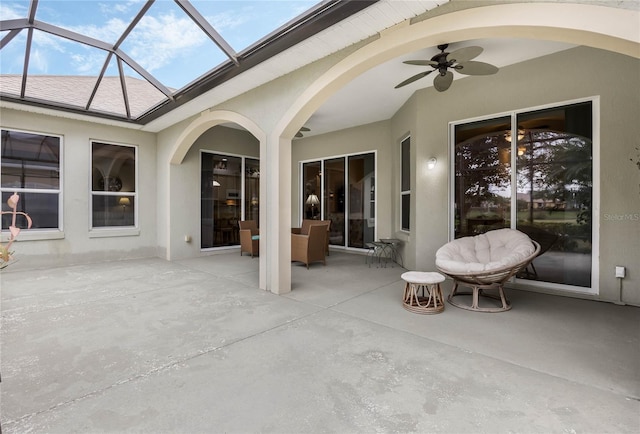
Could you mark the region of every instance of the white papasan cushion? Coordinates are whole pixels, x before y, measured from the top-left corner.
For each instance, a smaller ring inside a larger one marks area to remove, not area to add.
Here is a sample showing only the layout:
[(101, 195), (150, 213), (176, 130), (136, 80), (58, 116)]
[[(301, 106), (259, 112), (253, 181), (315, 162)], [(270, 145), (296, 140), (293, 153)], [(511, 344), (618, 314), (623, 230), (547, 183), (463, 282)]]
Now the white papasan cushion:
[(516, 230), (506, 228), (489, 231), (483, 234), (456, 239), (442, 246), (436, 253), (436, 265), (443, 270), (454, 273), (484, 272), (497, 270), (518, 264), (534, 253), (535, 247), (527, 235)]

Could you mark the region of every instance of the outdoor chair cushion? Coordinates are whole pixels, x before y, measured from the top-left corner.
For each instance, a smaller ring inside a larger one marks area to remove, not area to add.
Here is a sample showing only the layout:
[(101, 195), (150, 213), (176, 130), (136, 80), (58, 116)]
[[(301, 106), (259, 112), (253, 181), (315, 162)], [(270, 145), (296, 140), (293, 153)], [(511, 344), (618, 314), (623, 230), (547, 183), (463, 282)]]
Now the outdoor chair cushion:
[(453, 273), (460, 273), (489, 272), (506, 268), (516, 265), (530, 257), (536, 249), (527, 235), (516, 230), (506, 228), (494, 230), (475, 236), (456, 239), (442, 246), (436, 253), (436, 264), (438, 268)]

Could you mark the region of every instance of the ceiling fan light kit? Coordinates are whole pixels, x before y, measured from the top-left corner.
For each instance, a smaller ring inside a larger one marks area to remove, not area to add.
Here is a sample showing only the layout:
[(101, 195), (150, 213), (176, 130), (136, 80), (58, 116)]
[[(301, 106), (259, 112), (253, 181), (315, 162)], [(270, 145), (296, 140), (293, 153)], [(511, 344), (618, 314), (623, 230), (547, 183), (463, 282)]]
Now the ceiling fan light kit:
[(437, 47), (441, 52), (435, 55), (429, 60), (412, 60), (404, 61), (405, 64), (421, 66), (429, 66), (433, 69), (418, 73), (412, 76), (395, 86), (396, 89), (405, 86), (418, 80), (435, 71), (439, 72), (433, 82), (435, 89), (440, 92), (446, 91), (451, 86), (454, 77), (451, 69), (466, 75), (490, 75), (499, 72), (496, 66), (483, 62), (471, 61), (483, 52), (483, 48), (476, 46), (464, 47), (449, 53), (445, 51), (448, 47), (448, 44), (442, 44)]

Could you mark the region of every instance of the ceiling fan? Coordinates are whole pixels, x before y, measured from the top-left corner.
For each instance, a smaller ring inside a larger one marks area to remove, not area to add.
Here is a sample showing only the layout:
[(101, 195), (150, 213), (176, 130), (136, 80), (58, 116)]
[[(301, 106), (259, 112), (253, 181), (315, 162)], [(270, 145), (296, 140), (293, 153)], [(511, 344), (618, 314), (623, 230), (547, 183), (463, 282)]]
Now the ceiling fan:
[(402, 87), (426, 76), (432, 72), (437, 71), (438, 75), (434, 78), (433, 83), (437, 91), (442, 92), (449, 88), (453, 80), (453, 73), (448, 69), (453, 69), (459, 73), (467, 75), (489, 75), (497, 73), (498, 69), (496, 66), (487, 63), (470, 60), (475, 58), (482, 53), (483, 48), (476, 46), (464, 47), (451, 52), (445, 52), (449, 44), (444, 44), (436, 46), (442, 52), (437, 54), (429, 60), (412, 60), (404, 61), (405, 64), (423, 66), (429, 66), (433, 69), (422, 72), (412, 76), (395, 86), (396, 89)]
[(303, 126), (300, 129), (295, 135), (296, 138), (300, 138), (304, 136), (303, 133), (303, 132), (307, 132), (312, 131), (308, 128)]

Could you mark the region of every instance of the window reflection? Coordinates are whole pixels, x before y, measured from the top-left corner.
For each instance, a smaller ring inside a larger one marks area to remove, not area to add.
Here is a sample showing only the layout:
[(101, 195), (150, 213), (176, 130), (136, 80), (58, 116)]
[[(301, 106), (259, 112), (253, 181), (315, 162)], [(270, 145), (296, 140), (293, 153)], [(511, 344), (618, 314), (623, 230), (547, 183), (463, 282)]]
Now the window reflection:
[(245, 208), (245, 220), (255, 220), (259, 226), (259, 194), (260, 172), (260, 161), (256, 159), (245, 158), (245, 194), (244, 198)]
[(522, 278), (587, 287), (591, 287), (592, 220), (592, 109), (590, 102), (518, 115), (518, 124), (523, 126), (524, 133), (517, 144), (518, 154), (516, 167), (518, 183), (517, 203), (518, 209), (517, 228), (540, 243), (543, 253), (537, 257)]
[(92, 142), (92, 227), (97, 228), (108, 227), (135, 226), (136, 182), (136, 148), (132, 146), (110, 144), (98, 142)]
[(400, 170), (401, 174), (401, 229), (405, 231), (410, 231), (410, 212), (411, 190), (411, 155), (410, 150), (411, 138), (407, 136), (401, 143), (401, 166)]
[(346, 237), (345, 219), (346, 203), (345, 178), (345, 157), (325, 160), (324, 167), (325, 219), (331, 220), (330, 231), (330, 244), (344, 246)]
[(364, 248), (366, 243), (375, 241), (375, 177), (374, 157), (372, 153), (364, 155), (352, 156), (348, 158), (349, 164), (349, 247)]
[(301, 200), (302, 200), (304, 211), (304, 219), (320, 219), (321, 210), (320, 201), (322, 188), (321, 181), (321, 162), (312, 162), (303, 164), (303, 178), (304, 186)]
[(455, 163), (455, 220), (454, 225), (456, 238), (480, 234), (490, 230), (510, 226), (511, 186), (511, 143), (505, 139), (505, 132), (510, 131), (510, 116), (496, 119), (465, 124), (456, 126)]
[[(541, 245), (541, 253), (518, 278), (591, 288), (593, 198), (592, 193), (593, 175), (592, 154), (592, 102), (585, 102), (566, 106), (528, 112), (506, 117), (458, 125), (455, 129), (455, 238), (478, 234), (501, 227), (512, 227), (526, 233)], [(515, 175), (512, 181), (512, 161), (515, 161)]]
[(255, 159), (208, 152), (202, 152), (201, 165), (201, 248), (209, 248), (239, 245), (239, 227), (238, 223), (241, 219), (248, 220), (254, 220), (259, 223), (259, 196), (260, 167), (259, 160)]
[[(1, 162), (0, 173), (0, 183), (2, 194), (2, 211), (10, 211), (6, 201), (15, 191), (20, 196), (17, 211), (28, 213), (33, 221), (32, 229), (58, 229), (60, 224), (60, 175), (61, 137), (3, 129), (1, 133), (2, 137), (0, 149)], [(7, 228), (10, 224), (10, 215), (2, 215), (2, 227)], [(26, 221), (19, 220), (15, 224), (22, 229), (26, 229)]]

